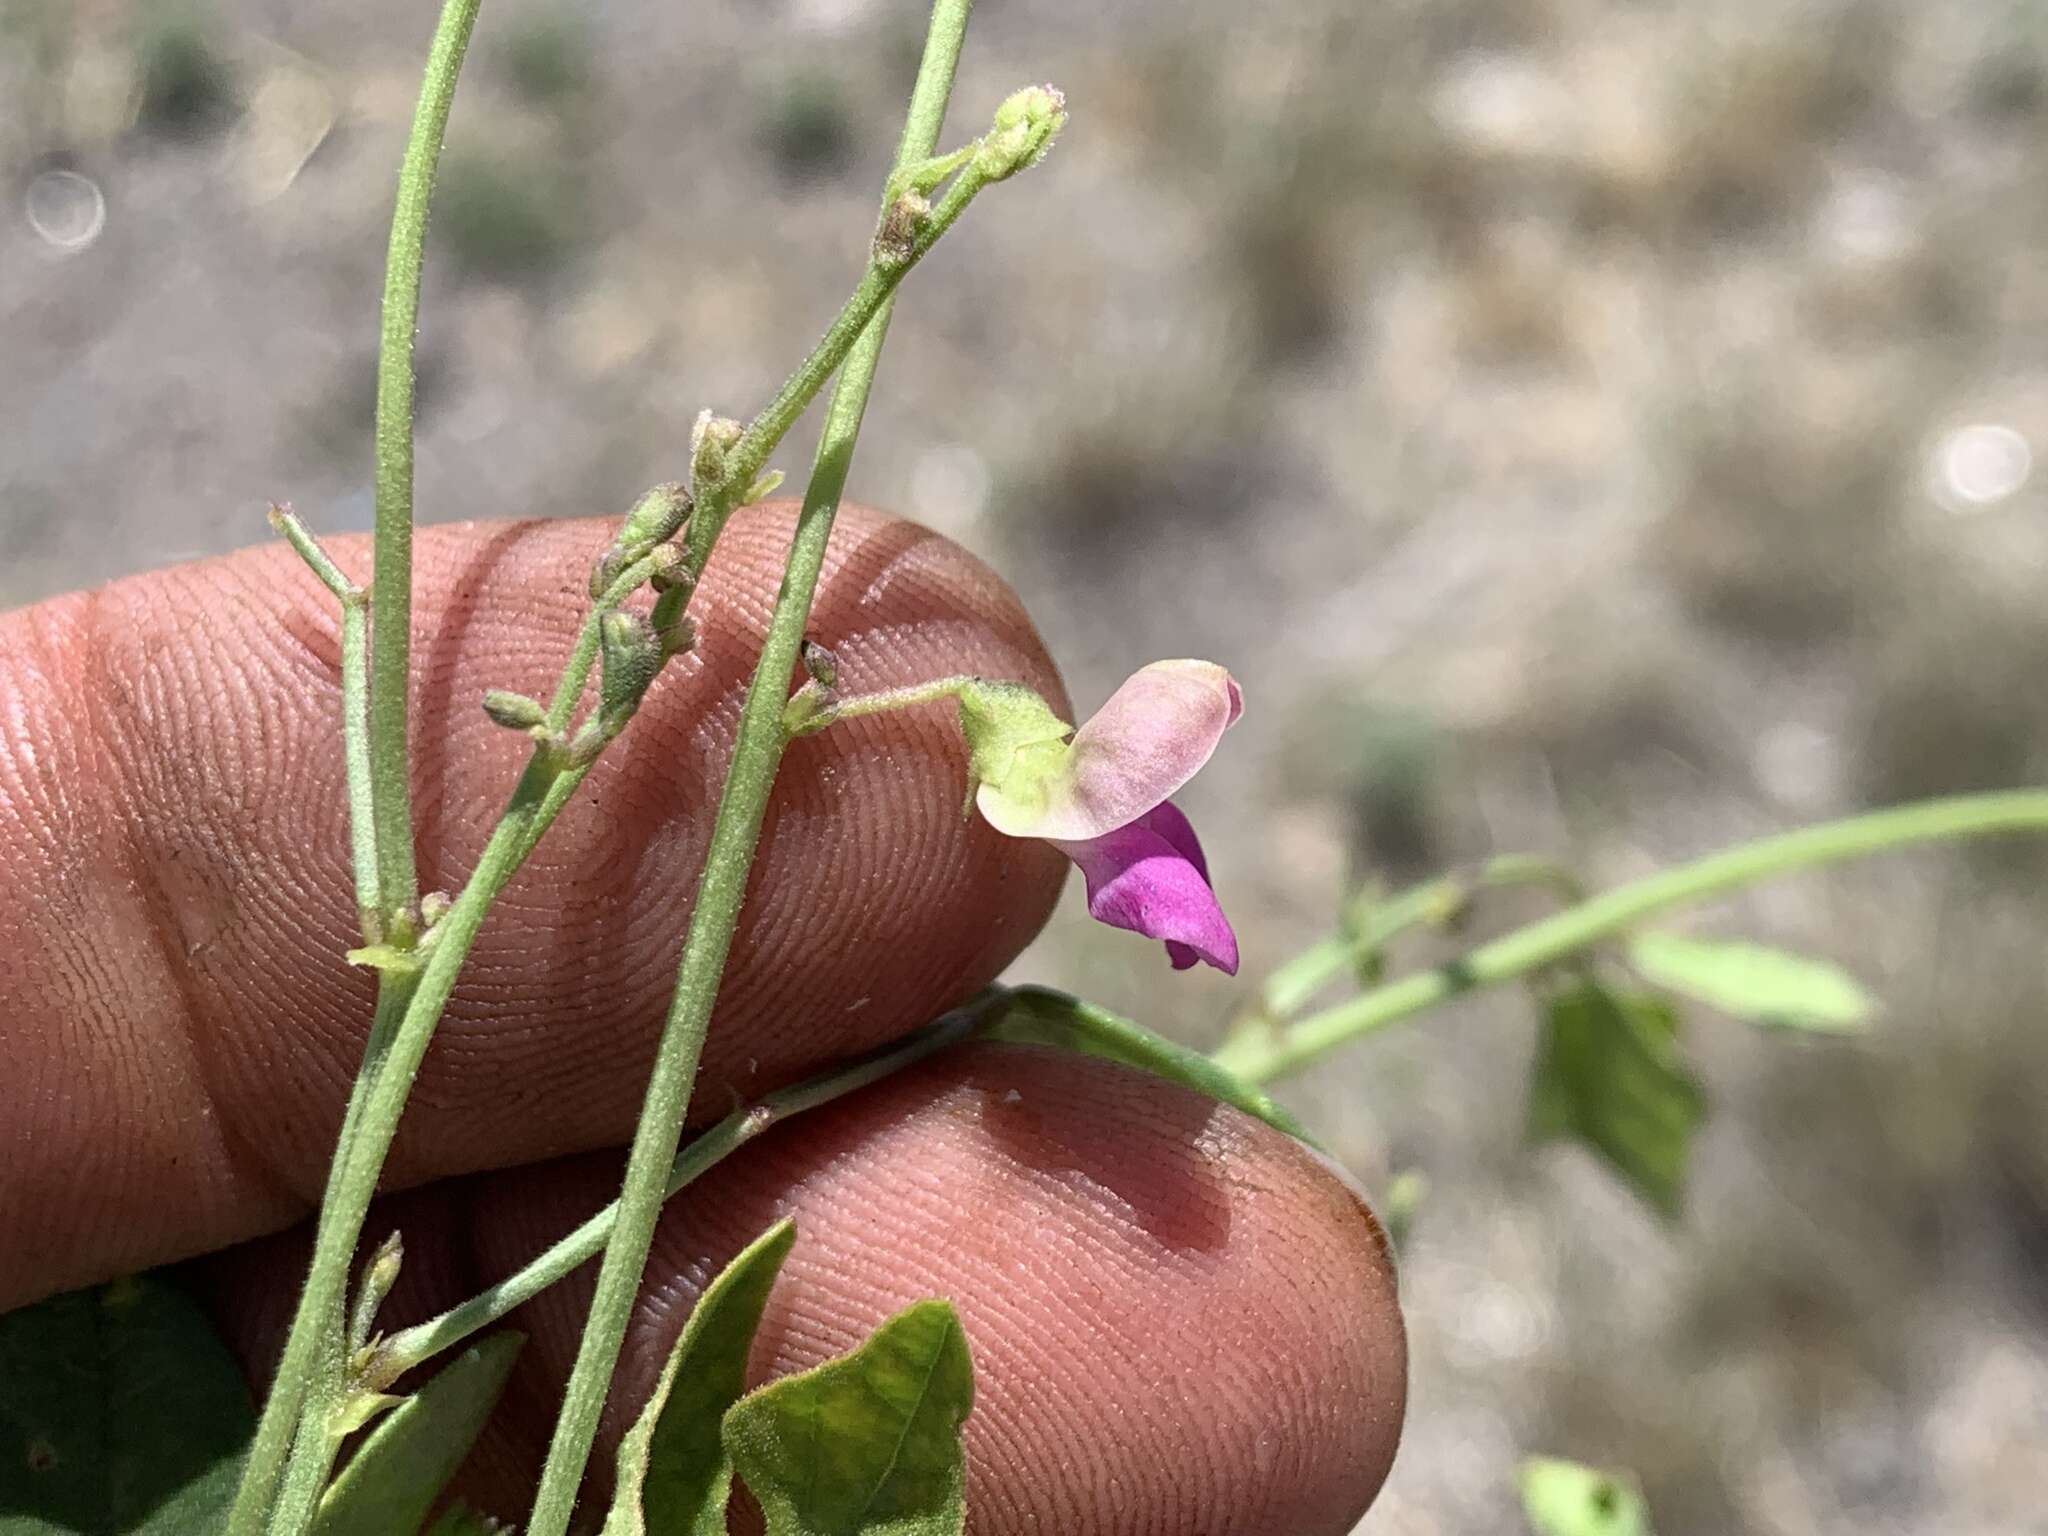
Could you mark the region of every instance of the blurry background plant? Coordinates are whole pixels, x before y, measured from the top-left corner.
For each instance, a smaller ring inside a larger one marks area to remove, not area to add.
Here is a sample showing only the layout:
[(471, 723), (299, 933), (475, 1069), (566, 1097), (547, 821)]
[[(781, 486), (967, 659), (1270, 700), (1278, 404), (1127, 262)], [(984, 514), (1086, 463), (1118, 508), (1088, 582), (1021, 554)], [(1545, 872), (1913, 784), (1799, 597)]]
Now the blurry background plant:
[[(1256, 706), (1189, 797), (1255, 977), (1327, 927), (1347, 892), (1493, 852), (1544, 849), (1609, 882), (1768, 829), (1913, 794), (2037, 780), (2047, 771), (2048, 509), (2030, 447), (2048, 440), (2048, 10), (2035, 3), (1732, 0), (1707, 8), (1597, 0), (1312, 0), (1283, 10), (1018, 2), (985, 11), (957, 99), (968, 122), (1026, 75), (1058, 78), (1089, 123), (1002, 223), (966, 224), (923, 284), (870, 420), (853, 492), (930, 520), (1008, 570), (1059, 644), (1077, 698), (1102, 698), (1134, 655), (1211, 655), (1233, 667)], [(1417, 1383), (1406, 1448), (1368, 1530), (1498, 1532), (1515, 1520), (1517, 1458), (1539, 1450), (1637, 1471), (1661, 1532), (2009, 1532), (2037, 1521), (2048, 1417), (2048, 1044), (2038, 852), (1990, 844), (1773, 884), (1709, 923), (1835, 958), (1866, 978), (1886, 1015), (1864, 1040), (1766, 1040), (1701, 1019), (1687, 1037), (1714, 1095), (1684, 1223), (1667, 1231), (1578, 1150), (1527, 1151), (1519, 1137), (1533, 1034), (1520, 998), (1478, 999), (1279, 1089), (1371, 1182), (1426, 1169), (1404, 1260)], [(414, 7), (0, 0), (0, 415), (0, 603), (262, 539), (266, 499), (287, 492), (330, 530), (369, 524), (369, 335), (394, 163), (417, 83)], [(763, 398), (794, 334), (821, 329), (862, 246), (922, 14), (865, 0), (666, 6), (507, 0), (458, 108), (423, 311), (419, 504), (429, 517), (611, 512), (675, 468), (677, 426), (703, 401)], [(1020, 968), (1212, 1045), (1244, 995), (1221, 977), (1176, 982), (1152, 948), (1090, 929), (1077, 890)], [(1507, 921), (1543, 897), (1500, 894), (1479, 919)]]

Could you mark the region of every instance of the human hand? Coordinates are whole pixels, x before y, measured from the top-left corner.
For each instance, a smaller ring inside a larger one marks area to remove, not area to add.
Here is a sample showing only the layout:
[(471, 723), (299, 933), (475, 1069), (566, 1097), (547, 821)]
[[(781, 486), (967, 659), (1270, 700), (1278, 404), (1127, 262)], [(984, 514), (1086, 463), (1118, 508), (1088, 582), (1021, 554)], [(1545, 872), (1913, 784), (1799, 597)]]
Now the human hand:
[[(977, 1362), (978, 1404), (968, 1424), (971, 1531), (1309, 1535), (1347, 1531), (1383, 1480), (1400, 1429), (1405, 1357), (1390, 1268), (1376, 1223), (1330, 1170), (1279, 1132), (1168, 1084), (1095, 1060), (986, 1045), (956, 1050), (772, 1132), (685, 1192), (666, 1212), (621, 1377), (615, 1431), (651, 1381), (697, 1290), (733, 1252), (783, 1214), (801, 1233), (754, 1349), (759, 1377), (801, 1368), (853, 1345), (887, 1314), (924, 1295), (954, 1300)], [(333, 604), (283, 549), (160, 572), (0, 619), (0, 991), (0, 1306), (215, 1249), (195, 1273), (230, 1336), (260, 1373), (288, 1313), (302, 1250), (287, 1230), (314, 1210), (369, 1016), (373, 980), (341, 960), (355, 933), (335, 703)], [(727, 530), (694, 604), (704, 638), (669, 674), (493, 913), (425, 1065), (389, 1168), (397, 1194), (371, 1219), (370, 1240), (402, 1226), (408, 1250), (394, 1321), (444, 1306), (508, 1270), (617, 1192), (617, 1157), (637, 1111), (733, 725), (787, 545), (788, 509), (757, 509)], [(874, 716), (792, 744), (775, 795), (695, 1100), (707, 1114), (918, 1025), (994, 977), (1045, 919), (1065, 868), (1058, 853), (961, 817), (959, 735), (937, 711)], [(475, 708), (486, 687), (539, 690), (568, 646), (582, 574), (610, 528), (561, 522), (422, 529), (417, 554), (415, 776), (424, 888), (459, 884), (515, 777), (524, 746)], [(1022, 680), (1061, 703), (1051, 664), (1011, 592), (968, 555), (914, 526), (847, 508), (810, 626), (864, 689), (966, 670)], [(520, 1511), (580, 1329), (588, 1276), (547, 1293), (520, 1318), (533, 1340), (468, 1479), (484, 1508)], [(342, 563), (360, 571), (366, 551), (336, 540)]]

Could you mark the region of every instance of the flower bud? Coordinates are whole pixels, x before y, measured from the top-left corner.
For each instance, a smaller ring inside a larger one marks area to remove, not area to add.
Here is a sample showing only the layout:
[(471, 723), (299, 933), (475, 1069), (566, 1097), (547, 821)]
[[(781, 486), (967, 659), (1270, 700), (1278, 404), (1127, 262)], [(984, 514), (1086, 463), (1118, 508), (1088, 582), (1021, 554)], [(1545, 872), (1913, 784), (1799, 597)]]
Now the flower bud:
[(1026, 88), (1011, 95), (997, 109), (990, 132), (982, 141), (974, 159), (977, 171), (986, 181), (1000, 181), (1039, 163), (1048, 151), (1052, 141), (1066, 122), (1064, 95), (1052, 86)]
[(635, 552), (633, 558), (639, 558), (654, 546), (672, 539), (687, 522), (693, 507), (692, 497), (680, 482), (668, 482), (654, 487), (642, 494), (626, 517), (617, 538), (617, 543)]
[(635, 612), (622, 610), (606, 614), (600, 624), (601, 673), (598, 716), (607, 735), (615, 735), (631, 717), (664, 661), (662, 646), (647, 618)]
[(547, 714), (539, 702), (527, 696), (507, 690), (494, 689), (486, 692), (482, 702), (483, 711), (496, 724), (509, 729), (528, 730), (543, 723)]
[(692, 487), (695, 495), (702, 496), (712, 489), (723, 485), (728, 476), (728, 454), (745, 433), (742, 424), (730, 418), (717, 416), (708, 408), (700, 412), (693, 427), (691, 450)]
[(650, 584), (657, 593), (679, 588), (686, 592), (694, 588), (694, 579), (689, 575), (686, 552), (677, 545), (664, 543), (656, 546), (646, 557), (651, 563)]

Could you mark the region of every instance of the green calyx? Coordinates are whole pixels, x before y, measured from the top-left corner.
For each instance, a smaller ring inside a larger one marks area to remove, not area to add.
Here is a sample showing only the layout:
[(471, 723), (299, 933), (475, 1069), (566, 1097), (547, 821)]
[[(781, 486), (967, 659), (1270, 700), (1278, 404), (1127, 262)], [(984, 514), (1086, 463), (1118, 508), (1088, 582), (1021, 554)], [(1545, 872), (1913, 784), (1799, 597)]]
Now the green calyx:
[(1057, 715), (1036, 692), (1020, 684), (975, 679), (962, 684), (957, 695), (961, 728), (969, 749), (971, 787), (989, 786), (1006, 801), (1019, 807), (1042, 806), (1065, 769), (1072, 726)]

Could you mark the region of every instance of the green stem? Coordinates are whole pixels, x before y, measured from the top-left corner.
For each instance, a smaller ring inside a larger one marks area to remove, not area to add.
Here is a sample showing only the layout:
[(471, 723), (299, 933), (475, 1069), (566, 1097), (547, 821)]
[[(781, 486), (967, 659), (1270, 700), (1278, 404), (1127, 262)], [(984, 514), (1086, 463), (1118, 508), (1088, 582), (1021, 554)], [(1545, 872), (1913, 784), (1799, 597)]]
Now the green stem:
[(435, 32), (412, 127), (402, 162), (388, 250), (377, 377), (374, 560), (372, 575), (373, 645), (369, 693), (371, 761), (375, 780), (375, 826), (387, 938), (417, 900), (411, 816), (408, 721), (413, 519), (414, 421), (414, 351), (429, 204), (456, 85), (481, 0), (446, 0)]
[[(861, 281), (803, 365), (784, 384), (774, 399), (754, 418), (730, 452), (726, 477), (728, 492), (719, 506), (700, 504), (692, 518), (686, 542), (692, 568), (699, 568), (741, 494), (761, 472), (774, 448), (829, 378), (878, 327), (886, 331), (886, 314), (903, 279), (952, 226), (991, 179), (971, 156), (900, 255), (894, 260), (871, 260)], [(934, 31), (928, 35), (925, 62), (931, 61), (938, 12), (955, 8), (953, 0), (939, 0), (934, 10)], [(925, 88), (922, 74), (912, 96), (911, 119), (922, 110), (917, 93)], [(899, 163), (895, 175), (929, 157), (928, 153)], [(973, 0), (965, 0), (957, 6), (963, 19)], [(942, 117), (945, 100), (943, 95), (937, 104)], [(950, 75), (944, 89), (950, 94)]]
[(1345, 1003), (1308, 1016), (1279, 1031), (1247, 1032), (1228, 1041), (1214, 1056), (1217, 1063), (1252, 1083), (1263, 1082), (1301, 1067), (1332, 1048), (1425, 1010), (1456, 994), (1509, 981), (1555, 963), (1624, 932), (1654, 915), (1789, 872), (1920, 844), (2019, 831), (2048, 831), (2048, 788), (1952, 797), (1899, 807), (1811, 827), (1745, 844), (1609, 891), (1473, 949), (1449, 963), (1390, 982)]
[[(999, 988), (991, 991), (881, 1052), (766, 1096), (756, 1104), (733, 1112), (677, 1153), (663, 1188), (665, 1201), (776, 1125), (886, 1078), (966, 1038), (1010, 999)], [(619, 1204), (612, 1202), (509, 1277), (453, 1309), (394, 1335), (382, 1345), (362, 1387), (382, 1391), (403, 1374), (488, 1327), (580, 1267), (605, 1248), (618, 1218)]]
[(366, 945), (380, 942), (384, 926), (368, 720), (368, 596), (344, 574), (291, 509), (273, 504), (268, 519), (341, 604), (341, 698), (345, 772), (352, 856), (360, 928)]
[[(833, 393), (770, 627), (747, 694), (670, 1007), (629, 1157), (615, 1223), (527, 1529), (528, 1536), (562, 1536), (568, 1526), (646, 1262), (767, 804), (786, 741), (780, 720), (890, 315), (886, 295), (849, 353)], [(897, 171), (931, 156), (943, 118), (972, 0), (937, 0), (896, 163)]]
[[(340, 1133), (320, 1211), (312, 1260), (230, 1517), (229, 1536), (261, 1531), (281, 1474), (296, 1475), (291, 1501), (302, 1513), (316, 1464), (322, 1480), (335, 1450), (324, 1433), (327, 1419), (340, 1398), (339, 1314), (357, 1241), (417, 1068), (487, 910), (587, 774), (591, 763), (562, 768), (549, 748), (537, 747), (464, 892), (429, 938), (422, 970), (381, 972), (377, 1010)], [(646, 580), (653, 562), (644, 559), (624, 571), (587, 614), (554, 695), (547, 725), (557, 734), (566, 729), (597, 654), (601, 619)], [(383, 1069), (395, 1050), (400, 1054), (401, 1078), (389, 1081)]]
[(1325, 985), (1365, 963), (1408, 928), (1454, 915), (1476, 890), (1531, 884), (1550, 885), (1571, 902), (1583, 899), (1583, 888), (1572, 871), (1552, 860), (1531, 855), (1502, 855), (1487, 861), (1475, 873), (1454, 872), (1410, 889), (1389, 901), (1359, 903), (1361, 915), (1353, 931), (1327, 937), (1271, 972), (1262, 988), (1257, 1009), (1241, 1027), (1267, 1029), (1296, 1015)]

